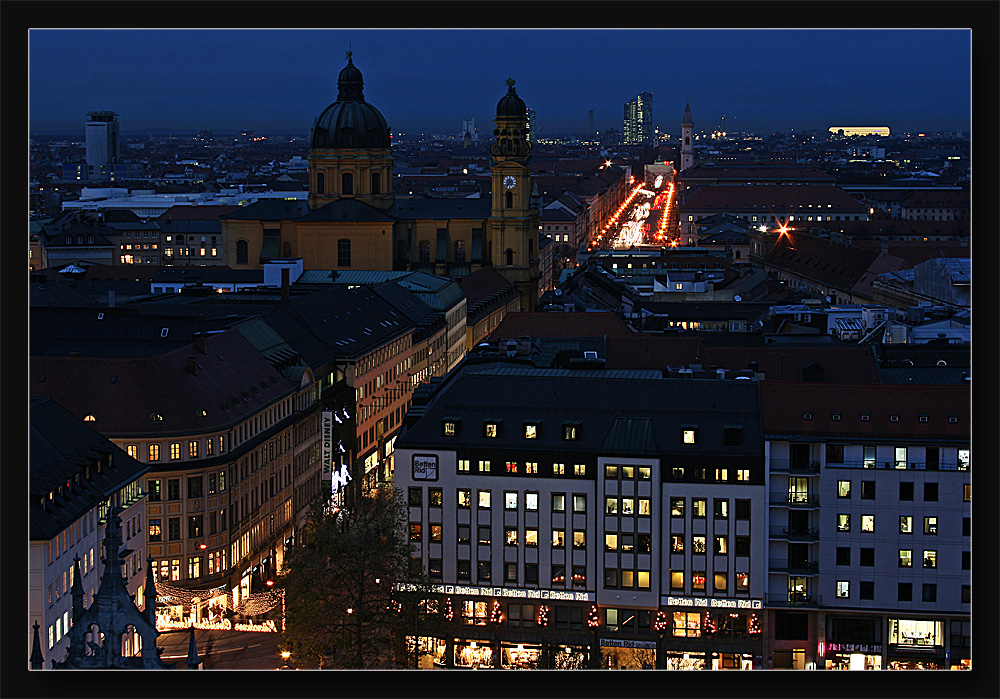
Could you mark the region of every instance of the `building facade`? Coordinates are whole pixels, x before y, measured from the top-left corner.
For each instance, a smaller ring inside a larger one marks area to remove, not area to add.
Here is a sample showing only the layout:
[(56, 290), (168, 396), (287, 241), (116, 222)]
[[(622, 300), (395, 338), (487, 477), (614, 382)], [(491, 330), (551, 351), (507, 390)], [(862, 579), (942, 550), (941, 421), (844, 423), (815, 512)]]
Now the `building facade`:
[[(760, 667), (763, 660), (762, 609), (765, 580), (765, 537), (767, 507), (756, 381), (663, 379), (659, 372), (608, 372), (601, 370), (533, 370), (518, 366), (467, 363), (459, 372), (417, 394), (396, 448), (396, 484), (408, 495), (409, 536), (434, 589), (442, 594), (452, 627), (448, 637), (421, 641), (432, 661), (449, 666), (512, 667)], [(472, 396), (494, 395), (488, 407)]]

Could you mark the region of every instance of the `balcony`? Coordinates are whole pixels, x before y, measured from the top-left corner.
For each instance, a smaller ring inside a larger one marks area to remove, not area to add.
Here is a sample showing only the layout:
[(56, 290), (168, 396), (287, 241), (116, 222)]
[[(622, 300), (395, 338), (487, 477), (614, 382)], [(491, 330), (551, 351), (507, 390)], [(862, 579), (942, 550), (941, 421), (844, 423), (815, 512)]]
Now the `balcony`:
[(794, 475), (817, 475), (820, 471), (820, 463), (817, 459), (808, 461), (799, 459), (790, 460), (788, 459), (779, 459), (771, 458), (768, 462), (768, 467), (771, 473), (786, 473)]
[[(827, 462), (825, 467), (830, 468), (870, 469), (891, 470), (968, 471), (971, 467), (971, 462), (941, 462), (928, 465), (927, 463), (908, 460), (904, 461), (878, 461), (870, 459), (861, 461)], [(780, 471), (772, 467), (771, 472)]]
[(818, 494), (814, 494), (799, 492), (791, 492), (787, 493), (772, 493), (770, 497), (770, 504), (776, 506), (782, 506), (800, 508), (812, 508), (814, 509), (819, 507), (819, 498)]
[(805, 560), (769, 560), (768, 567), (769, 573), (783, 573), (795, 576), (807, 576), (818, 575), (818, 562)]
[(818, 541), (819, 537), (819, 529), (804, 528), (770, 527), (770, 539), (779, 539), (793, 541)]
[(784, 595), (767, 595), (765, 603), (766, 607), (789, 607), (804, 608), (802, 607), (815, 608), (822, 605), (822, 596), (798, 593), (788, 593)]

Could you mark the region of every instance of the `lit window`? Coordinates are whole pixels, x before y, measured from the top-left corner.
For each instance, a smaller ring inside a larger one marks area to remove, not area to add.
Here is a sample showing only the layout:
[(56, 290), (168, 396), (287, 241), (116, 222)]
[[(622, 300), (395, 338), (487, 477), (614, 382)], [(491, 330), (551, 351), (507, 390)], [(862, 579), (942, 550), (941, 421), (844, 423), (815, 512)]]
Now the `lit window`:
[(513, 491), (506, 491), (505, 494), (505, 502), (504, 507), (508, 510), (516, 510), (518, 506), (518, 493)]
[(696, 437), (696, 432), (694, 428), (689, 428), (682, 431), (683, 439), (683, 444), (694, 444)]
[(443, 424), (443, 436), (455, 436), (457, 432), (456, 427), (456, 423), (453, 421), (445, 421)]
[(839, 598), (849, 598), (849, 581), (836, 581), (836, 596)]
[(567, 424), (563, 426), (563, 439), (566, 441), (573, 441), (577, 440), (578, 436), (578, 431), (576, 425)]
[(851, 482), (849, 481), (842, 480), (838, 482), (838, 498), (849, 498), (851, 493)]
[(457, 470), (460, 472), (470, 472), (470, 461), (466, 459), (459, 459), (457, 465)]
[(517, 462), (511, 461), (506, 461), (506, 472), (516, 474), (518, 471), (518, 466)]
[(532, 474), (538, 474), (538, 466), (537, 462), (525, 462), (525, 473)]
[(912, 567), (912, 550), (906, 549), (899, 549), (899, 555), (898, 566), (908, 568)]
[(488, 460), (480, 460), (479, 463), (479, 472), (485, 473), (486, 472), (490, 472), (491, 468), (490, 461)]
[(924, 535), (937, 535), (937, 516), (932, 516), (930, 517), (924, 517)]
[(913, 534), (913, 529), (912, 516), (900, 516), (899, 532), (903, 534)]
[(578, 476), (584, 476), (586, 469), (586, 464), (574, 464), (574, 474)]
[(837, 514), (837, 531), (846, 532), (850, 531), (850, 514)]
[(924, 550), (923, 568), (937, 568), (937, 554), (936, 550)]
[(863, 514), (861, 520), (861, 532), (874, 532), (874, 514)]
[(525, 494), (525, 505), (526, 511), (537, 511), (538, 507), (538, 493), (530, 492)]
[(491, 508), (491, 491), (485, 490), (479, 490), (478, 493), (478, 507), (483, 508)]
[(524, 424), (524, 439), (536, 439), (538, 434), (537, 425), (533, 424)]
[(496, 438), (498, 435), (498, 427), (497, 423), (485, 423), (485, 429), (484, 436), (488, 438)]
[(170, 450), (170, 459), (173, 460), (180, 459), (180, 442), (175, 442), (170, 444), (169, 448)]
[(561, 463), (553, 463), (553, 475), (565, 475), (565, 464)]

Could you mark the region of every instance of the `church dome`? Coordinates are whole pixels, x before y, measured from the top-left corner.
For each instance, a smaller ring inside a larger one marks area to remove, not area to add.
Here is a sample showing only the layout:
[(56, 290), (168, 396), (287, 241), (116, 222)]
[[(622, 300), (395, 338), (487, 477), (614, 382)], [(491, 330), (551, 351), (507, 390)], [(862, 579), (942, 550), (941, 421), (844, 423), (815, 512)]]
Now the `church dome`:
[(526, 117), (526, 105), (517, 95), (514, 88), (515, 81), (510, 77), (506, 82), (508, 89), (507, 93), (498, 101), (496, 115), (498, 117), (517, 117), (522, 118)]
[(311, 147), (320, 149), (335, 148), (356, 148), (369, 149), (390, 147), (390, 133), (386, 120), (376, 108), (365, 101), (363, 97), (363, 78), (360, 70), (352, 63), (351, 52), (347, 52), (348, 64), (343, 68), (338, 77), (338, 97), (336, 102), (328, 106), (316, 120), (312, 132)]

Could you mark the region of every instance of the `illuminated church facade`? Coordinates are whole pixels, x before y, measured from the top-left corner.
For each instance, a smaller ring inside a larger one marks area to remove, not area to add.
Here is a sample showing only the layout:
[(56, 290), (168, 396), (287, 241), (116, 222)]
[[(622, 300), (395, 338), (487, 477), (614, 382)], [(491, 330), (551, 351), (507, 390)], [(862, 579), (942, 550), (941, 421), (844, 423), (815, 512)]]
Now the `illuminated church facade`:
[(491, 266), (521, 292), (521, 310), (534, 311), (539, 279), (539, 210), (531, 195), (530, 162), (527, 110), (510, 79), (496, 109), (490, 199), (437, 199), (396, 197), (393, 191), (393, 162), (390, 131), (384, 116), (363, 98), (363, 76), (347, 52), (347, 64), (338, 76), (338, 97), (314, 121), (308, 158), (309, 192), (307, 200), (261, 200), (221, 218), (229, 266), (234, 269), (259, 269), (268, 261), (300, 257), (305, 270), (407, 270), (459, 278), (483, 266)]

